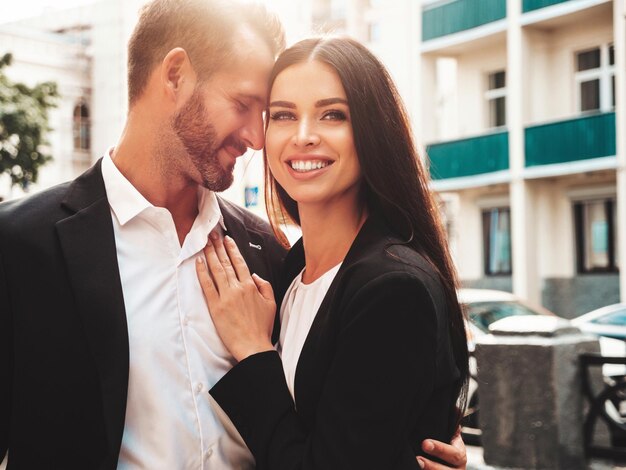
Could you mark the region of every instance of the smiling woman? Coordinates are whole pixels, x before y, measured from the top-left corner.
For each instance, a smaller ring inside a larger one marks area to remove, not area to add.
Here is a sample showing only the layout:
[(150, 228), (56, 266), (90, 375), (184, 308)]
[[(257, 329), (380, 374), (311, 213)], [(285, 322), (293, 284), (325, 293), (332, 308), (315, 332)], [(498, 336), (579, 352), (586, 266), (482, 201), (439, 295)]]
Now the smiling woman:
[(332, 67), (320, 61), (310, 61), (291, 66), (278, 75), (271, 90), (269, 110), (270, 116), (266, 136), (266, 152), (271, 173), (276, 180), (299, 204), (300, 215), (310, 205), (338, 204), (341, 198), (351, 207), (356, 207), (361, 173), (355, 147), (348, 103), (341, 81)]
[[(427, 188), (427, 176), (416, 154), (404, 108), (385, 68), (365, 47), (350, 39), (310, 39), (298, 43), (280, 55), (271, 73), (268, 118), (266, 124), (267, 202), (301, 226), (303, 237), (291, 249), (285, 261), (283, 280), (277, 290), (278, 310), (270, 285), (249, 271), (233, 240), (213, 237), (197, 267), (203, 291), (220, 338), (238, 362), (209, 392), (235, 424), (255, 458), (258, 469), (413, 469), (424, 458), (420, 444), (427, 437), (449, 442), (458, 425), (468, 378), (468, 355), (463, 315), (456, 296), (455, 275), (433, 199)], [(271, 335), (277, 309), (281, 324)]]

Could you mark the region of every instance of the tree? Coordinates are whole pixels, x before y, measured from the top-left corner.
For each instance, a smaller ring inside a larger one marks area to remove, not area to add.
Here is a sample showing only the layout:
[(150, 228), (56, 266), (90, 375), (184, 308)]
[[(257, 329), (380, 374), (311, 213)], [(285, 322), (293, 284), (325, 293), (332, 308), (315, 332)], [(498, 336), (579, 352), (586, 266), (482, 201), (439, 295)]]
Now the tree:
[(39, 168), (53, 158), (42, 148), (46, 145), (45, 135), (50, 129), (48, 122), (48, 110), (56, 106), (55, 102), (58, 95), (56, 84), (52, 82), (39, 83), (33, 87), (29, 87), (24, 84), (12, 82), (3, 72), (3, 68), (10, 65), (12, 60), (12, 54), (6, 54), (0, 58), (0, 175), (5, 173), (9, 174), (13, 185), (20, 185), (24, 188), (37, 181)]

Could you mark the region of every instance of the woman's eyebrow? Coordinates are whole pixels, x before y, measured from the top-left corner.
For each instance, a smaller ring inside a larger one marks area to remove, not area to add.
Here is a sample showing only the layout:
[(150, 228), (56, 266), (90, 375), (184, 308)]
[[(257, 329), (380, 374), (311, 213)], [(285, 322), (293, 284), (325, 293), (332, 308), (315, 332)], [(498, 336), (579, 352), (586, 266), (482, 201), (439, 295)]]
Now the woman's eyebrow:
[(270, 107), (282, 107), (286, 108), (295, 109), (296, 107), (294, 103), (286, 101), (274, 101), (269, 104)]
[(327, 106), (338, 103), (348, 105), (348, 103), (346, 99), (341, 98), (337, 97), (332, 97), (334, 98), (328, 98), (320, 100), (318, 100), (315, 104), (316, 107), (322, 107)]

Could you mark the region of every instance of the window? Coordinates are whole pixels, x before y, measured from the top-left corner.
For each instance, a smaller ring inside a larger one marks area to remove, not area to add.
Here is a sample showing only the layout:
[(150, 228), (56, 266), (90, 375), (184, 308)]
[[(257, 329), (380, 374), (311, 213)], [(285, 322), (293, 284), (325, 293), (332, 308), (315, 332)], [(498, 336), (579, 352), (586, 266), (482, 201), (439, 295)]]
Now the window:
[(603, 325), (613, 325), (626, 326), (626, 309), (622, 309), (602, 316), (591, 321), (591, 323)]
[(488, 107), (488, 127), (498, 127), (506, 125), (506, 71), (498, 71), (493, 73), (488, 74), (487, 81), (487, 90), (485, 94)]
[(615, 107), (615, 81), (614, 58), (614, 46), (611, 44), (597, 47), (587, 50), (576, 52), (575, 60), (576, 72), (575, 77), (578, 96), (578, 110), (581, 112), (592, 111), (608, 111)]
[(578, 273), (603, 272), (616, 272), (618, 268), (617, 261), (618, 257), (616, 239), (616, 204), (613, 198), (574, 202), (574, 214)]
[(81, 103), (74, 108), (73, 117), (73, 128), (74, 150), (90, 150), (90, 132), (89, 111), (85, 103)]
[(512, 273), (511, 247), (510, 220), (510, 208), (495, 208), (483, 211), (482, 215), (483, 221), (483, 239), (484, 261), (484, 269), (486, 275), (500, 275)]
[(379, 42), (380, 38), (380, 24), (376, 22), (372, 22), (368, 24), (368, 41), (371, 43), (375, 43)]

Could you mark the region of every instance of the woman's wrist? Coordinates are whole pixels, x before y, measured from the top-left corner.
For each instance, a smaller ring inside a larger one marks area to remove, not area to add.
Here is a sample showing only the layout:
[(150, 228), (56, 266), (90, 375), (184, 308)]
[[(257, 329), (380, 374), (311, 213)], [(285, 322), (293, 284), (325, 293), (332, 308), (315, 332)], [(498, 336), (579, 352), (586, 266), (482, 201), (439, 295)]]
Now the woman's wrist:
[(252, 355), (260, 353), (275, 350), (271, 342), (262, 342), (264, 343), (252, 344), (238, 347), (236, 351), (232, 351), (232, 353), (237, 362), (240, 362)]

